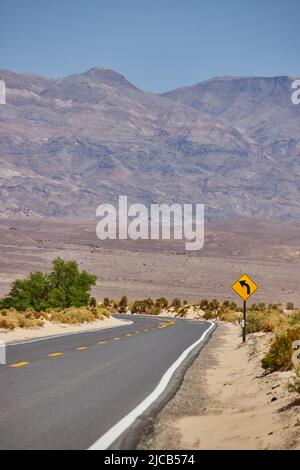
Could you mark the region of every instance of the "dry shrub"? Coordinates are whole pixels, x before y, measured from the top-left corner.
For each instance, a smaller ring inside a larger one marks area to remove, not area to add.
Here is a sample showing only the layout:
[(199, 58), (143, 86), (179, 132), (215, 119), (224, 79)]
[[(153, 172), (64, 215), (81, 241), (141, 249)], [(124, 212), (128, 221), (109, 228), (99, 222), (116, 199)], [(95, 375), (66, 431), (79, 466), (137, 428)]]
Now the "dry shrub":
[(29, 310), (25, 312), (18, 312), (14, 309), (4, 310), (0, 310), (0, 328), (12, 330), (19, 327), (22, 328), (33, 328), (42, 327), (44, 324), (44, 320), (52, 321), (56, 323), (71, 324), (76, 324), (88, 322), (93, 322), (96, 320), (102, 320), (110, 316), (109, 310), (102, 306), (102, 307), (88, 307), (61, 309), (61, 308), (46, 312), (36, 312)]
[(262, 331), (267, 332), (278, 332), (283, 331), (286, 329), (287, 325), (287, 319), (285, 315), (279, 312), (271, 312), (264, 317), (262, 321)]
[(279, 311), (263, 311), (251, 310), (247, 312), (247, 333), (253, 333), (262, 331), (265, 332), (275, 332), (277, 333), (285, 331), (288, 325), (286, 316)]
[(182, 309), (181, 307), (175, 316), (179, 318), (186, 318), (187, 314), (187, 310), (189, 310), (185, 307), (182, 307)]
[(19, 326), (19, 323), (17, 318), (12, 316), (0, 316), (0, 328), (11, 330), (13, 330)]
[(36, 319), (30, 318), (31, 319), (26, 319), (22, 326), (21, 324), (20, 327), (23, 328), (38, 328), (43, 326), (44, 325), (44, 321), (40, 319)]
[(51, 315), (51, 321), (56, 323), (71, 324), (78, 324), (88, 322), (94, 322), (97, 318), (91, 310), (87, 308), (72, 308), (63, 310), (59, 312), (53, 312)]
[(103, 306), (101, 306), (97, 308), (98, 314), (103, 317), (109, 318), (111, 316), (111, 312), (105, 307)]
[(71, 324), (80, 324), (88, 322), (93, 322), (96, 320), (102, 320), (106, 317), (110, 317), (110, 312), (106, 308), (100, 307), (89, 307), (91, 308), (86, 307), (76, 308), (71, 307), (71, 308), (66, 309), (59, 311), (52, 312), (50, 315), (50, 320), (56, 323)]
[(0, 328), (11, 330), (18, 328), (37, 328), (43, 326), (44, 323), (43, 320), (35, 318), (31, 313), (29, 316), (29, 312), (24, 313), (20, 313), (11, 309), (8, 311), (0, 311)]
[(218, 318), (222, 321), (231, 322), (233, 323), (238, 320), (238, 316), (237, 312), (229, 310), (227, 311), (225, 311), (219, 314)]
[(206, 309), (204, 314), (203, 317), (205, 320), (209, 320), (214, 319), (217, 317), (217, 312), (215, 310), (207, 309)]

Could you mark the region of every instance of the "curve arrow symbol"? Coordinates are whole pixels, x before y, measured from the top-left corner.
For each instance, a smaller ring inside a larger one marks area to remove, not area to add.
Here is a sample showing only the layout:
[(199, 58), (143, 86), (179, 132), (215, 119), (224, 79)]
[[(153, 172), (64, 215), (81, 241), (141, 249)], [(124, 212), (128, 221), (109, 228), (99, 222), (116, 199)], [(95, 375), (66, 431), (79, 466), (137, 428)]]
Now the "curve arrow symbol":
[(251, 289), (249, 285), (245, 280), (240, 280), (242, 281), (239, 281), (241, 286), (244, 287), (246, 287), (247, 291), (247, 295), (250, 295), (251, 291)]

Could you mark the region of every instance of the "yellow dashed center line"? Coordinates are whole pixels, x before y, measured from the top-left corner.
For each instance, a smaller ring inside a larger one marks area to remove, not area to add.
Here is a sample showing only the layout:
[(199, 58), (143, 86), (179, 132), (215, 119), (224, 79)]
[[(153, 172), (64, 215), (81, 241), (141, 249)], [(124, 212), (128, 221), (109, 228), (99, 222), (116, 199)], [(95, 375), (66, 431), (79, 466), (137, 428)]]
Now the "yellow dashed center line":
[[(172, 321), (168, 321), (170, 322), (160, 324), (155, 327), (149, 328), (142, 331), (147, 332), (153, 331), (157, 328), (165, 328), (167, 327), (175, 324), (176, 323)], [(14, 368), (18, 368), (23, 367), (29, 365), (29, 362), (22, 362), (14, 364), (13, 364), (8, 367)], [(48, 354), (48, 357), (54, 357), (52, 358), (64, 356), (62, 352), (58, 352), (54, 353)], [(139, 334), (142, 332), (138, 330), (132, 333), (125, 334), (128, 337), (134, 336), (134, 334)], [(88, 347), (86, 346), (82, 346), (75, 349), (79, 350), (77, 351), (82, 351), (88, 349)], [(98, 345), (102, 345), (106, 344), (110, 341), (108, 340), (104, 340), (106, 341), (101, 341), (97, 342)], [(121, 339), (120, 337), (116, 337), (112, 340), (117, 341)]]
[(16, 368), (23, 367), (29, 365), (29, 362), (22, 362), (18, 363), (10, 365), (11, 368)]

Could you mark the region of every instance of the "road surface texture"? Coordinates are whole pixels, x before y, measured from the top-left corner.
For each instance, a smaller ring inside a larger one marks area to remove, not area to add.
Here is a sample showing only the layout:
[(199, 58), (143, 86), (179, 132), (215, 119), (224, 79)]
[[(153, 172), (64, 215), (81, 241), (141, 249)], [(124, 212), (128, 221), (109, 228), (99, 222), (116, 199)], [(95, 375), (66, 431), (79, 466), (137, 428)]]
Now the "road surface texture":
[(182, 379), (184, 372), (214, 329), (213, 323), (176, 319), (164, 319), (155, 317), (119, 315), (118, 318), (129, 319), (134, 323), (112, 329), (50, 338), (7, 346), (7, 364), (0, 366), (0, 449), (99, 449), (103, 448), (120, 449), (134, 449), (145, 417), (157, 411), (172, 396)]

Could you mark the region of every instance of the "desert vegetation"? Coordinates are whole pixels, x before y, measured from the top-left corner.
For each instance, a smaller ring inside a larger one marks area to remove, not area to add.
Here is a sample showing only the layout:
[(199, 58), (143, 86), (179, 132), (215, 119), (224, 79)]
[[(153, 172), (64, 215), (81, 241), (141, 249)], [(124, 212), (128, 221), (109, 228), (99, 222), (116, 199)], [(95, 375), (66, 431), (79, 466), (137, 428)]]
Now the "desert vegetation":
[[(98, 305), (97, 300), (89, 294), (96, 281), (96, 277), (84, 271), (80, 271), (76, 261), (66, 261), (57, 257), (52, 264), (52, 269), (51, 273), (31, 272), (27, 278), (13, 282), (9, 295), (0, 300), (0, 328), (11, 330), (18, 328), (33, 328), (42, 327), (46, 321), (67, 324), (78, 324), (103, 319), (111, 315), (105, 304)], [(122, 308), (126, 307), (126, 297), (121, 302)]]
[(95, 307), (71, 307), (64, 309), (60, 308), (52, 309), (48, 309), (47, 311), (39, 312), (32, 311), (20, 312), (13, 308), (0, 310), (0, 328), (11, 330), (18, 328), (37, 328), (41, 327), (45, 324), (45, 320), (53, 323), (70, 324), (79, 324), (89, 322), (93, 322), (97, 320), (102, 320), (110, 316), (110, 312), (102, 305)]
[(24, 311), (31, 309), (38, 312), (46, 310), (50, 308), (58, 308), (81, 307), (89, 304), (91, 287), (96, 284), (96, 277), (84, 271), (79, 271), (78, 263), (75, 261), (66, 261), (60, 258), (56, 258), (52, 263), (52, 271), (45, 274), (41, 272), (32, 272), (27, 278), (13, 282), (9, 295), (0, 301), (0, 308), (13, 308), (19, 311)]
[(295, 365), (293, 364), (292, 357), (294, 351), (293, 346), (293, 342), (300, 339), (300, 310), (294, 310), (294, 306), (288, 303), (285, 309), (280, 305), (273, 304), (266, 307), (266, 304), (253, 304), (247, 314), (247, 329), (248, 333), (253, 333), (262, 332), (270, 334), (271, 341), (269, 349), (265, 354), (262, 360), (262, 367), (266, 372), (285, 371), (293, 369)]

